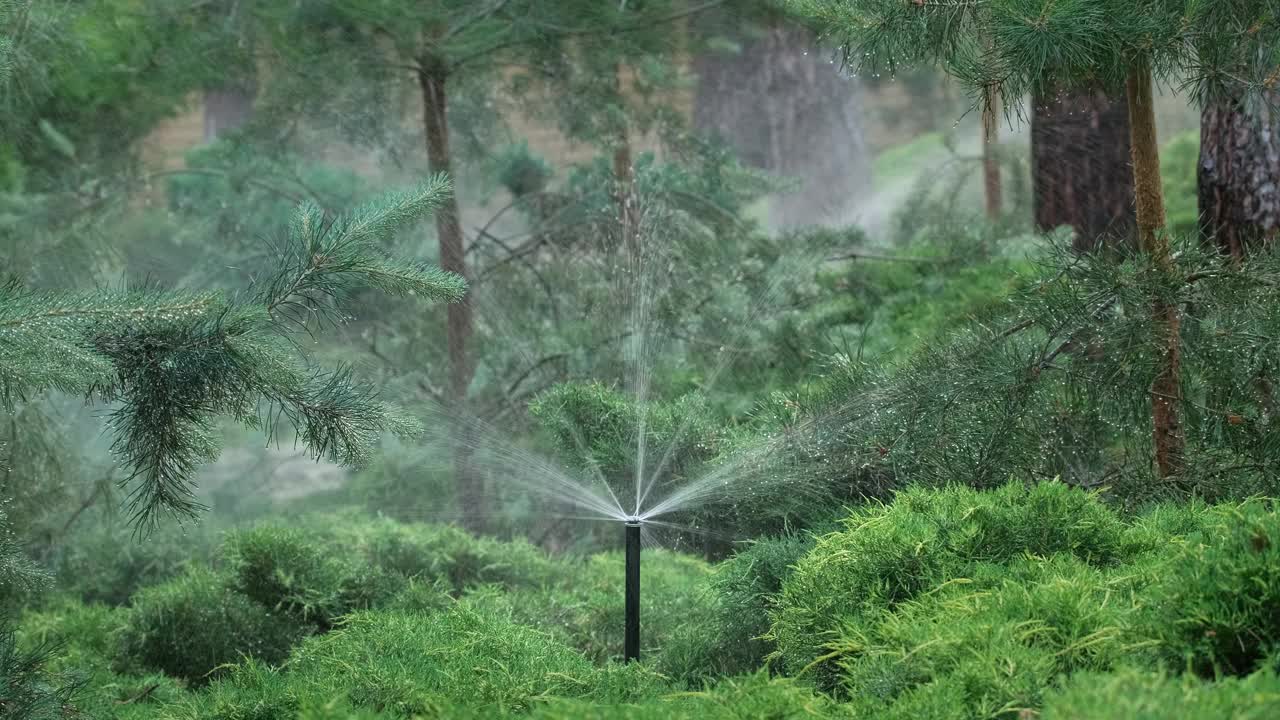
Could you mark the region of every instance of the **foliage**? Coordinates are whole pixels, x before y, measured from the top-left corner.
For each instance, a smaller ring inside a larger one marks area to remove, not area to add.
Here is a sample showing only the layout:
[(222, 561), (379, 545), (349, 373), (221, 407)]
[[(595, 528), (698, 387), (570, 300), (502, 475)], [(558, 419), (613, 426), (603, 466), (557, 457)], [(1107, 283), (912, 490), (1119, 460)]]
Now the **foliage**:
[(1177, 236), (1190, 237), (1199, 232), (1199, 199), (1197, 191), (1197, 172), (1199, 164), (1199, 132), (1189, 131), (1172, 138), (1161, 150), (1161, 167), (1168, 217), (1168, 229)]
[(328, 218), (314, 205), (302, 205), (279, 252), (279, 266), (257, 284), (250, 302), (213, 293), (173, 293), (153, 289), (67, 293), (34, 292), (11, 282), (0, 288), (0, 390), (11, 410), (14, 399), (51, 389), (115, 403), (108, 420), (117, 437), (114, 448), (131, 473), (135, 519), (146, 526), (164, 511), (190, 515), (198, 509), (189, 480), (195, 466), (217, 455), (211, 428), (212, 417), (225, 414), (242, 422), (273, 427), (278, 417), (288, 418), (315, 456), (358, 465), (383, 430), (412, 431), (412, 425), (374, 397), (371, 390), (353, 381), (350, 370), (322, 371), (304, 362), (278, 322), (289, 318), (301, 324), (333, 312), (328, 300), (354, 284), (435, 299), (458, 299), (463, 289), (462, 280), (427, 266), (382, 257), (375, 248), (380, 239), (430, 210), (449, 189), (445, 180), (436, 178), (412, 191), (390, 195), (340, 218)]
[(1014, 0), (976, 4), (962, 3), (915, 4), (884, 0), (791, 0), (786, 4), (808, 17), (839, 44), (847, 64), (864, 72), (889, 72), (919, 64), (940, 64), (970, 88), (981, 103), (984, 88), (1007, 98), (1021, 97), (1054, 83), (1121, 88), (1132, 69), (1145, 66), (1163, 78), (1177, 78), (1197, 98), (1262, 81), (1274, 49), (1267, 38), (1277, 20), (1266, 3), (1132, 2), (1068, 2), (1043, 5)]
[(168, 580), (180, 574), (186, 567), (212, 561), (218, 540), (217, 532), (208, 523), (161, 527), (145, 542), (133, 542), (131, 529), (118, 522), (107, 520), (78, 528), (57, 543), (45, 561), (53, 572), (59, 590), (87, 602), (123, 606), (139, 590)]
[(56, 648), (49, 645), (38, 645), (27, 650), (19, 646), (12, 627), (0, 628), (0, 716), (8, 720), (58, 720), (77, 717), (72, 701), (78, 689), (74, 680), (62, 674), (51, 672), (48, 666)]
[(771, 624), (770, 616), (784, 583), (795, 565), (813, 546), (815, 537), (807, 533), (757, 539), (731, 557), (715, 566), (709, 581), (710, 594), (714, 600), (712, 616), (696, 625), (686, 623), (669, 643), (663, 654), (663, 668), (671, 675), (691, 684), (700, 683), (714, 678), (749, 673), (764, 665), (765, 657), (775, 649), (766, 636)]
[(597, 695), (601, 700), (626, 701), (631, 694), (653, 691), (654, 679), (638, 666), (623, 673), (631, 679), (607, 679), (618, 671), (595, 669), (581, 656), (538, 631), (516, 625), (500, 614), (459, 604), (441, 613), (384, 612), (355, 614), (336, 632), (309, 639), (296, 650), (285, 670), (273, 670), (258, 664), (247, 664), (200, 696), (192, 696), (190, 708), (181, 717), (211, 718), (290, 717), (304, 701), (328, 702), (343, 697), (356, 707), (391, 710), (395, 715), (430, 714), (459, 703), (497, 713), (504, 709), (527, 710), (543, 696), (554, 694), (568, 697)]
[(823, 537), (784, 583), (770, 634), (778, 647), (776, 655), (787, 672), (800, 673), (819, 660), (820, 685), (831, 687), (835, 684), (829, 647), (843, 624), (869, 618), (914, 599), (948, 581), (971, 577), (977, 563), (1007, 562), (1025, 554), (1044, 556), (1062, 552), (1103, 564), (1114, 559), (1119, 552), (1123, 527), (1116, 517), (1092, 497), (1064, 485), (1051, 483), (1030, 487), (1011, 483), (993, 492), (982, 493), (956, 486), (936, 491), (906, 490), (890, 505), (860, 510), (845, 521), (846, 530)]
[(144, 668), (158, 670), (197, 685), (205, 683), (217, 672), (247, 656), (271, 663), (283, 661), (293, 644), (308, 631), (304, 626), (278, 617), (266, 608), (229, 589), (224, 578), (207, 570), (193, 569), (173, 580), (145, 589), (134, 597), (121, 633), (120, 657), (124, 668)]
[(1150, 611), (1147, 632), (1162, 643), (1161, 649), (1173, 667), (1190, 669), (1204, 676), (1245, 675), (1263, 667), (1265, 662), (1280, 653), (1280, 620), (1274, 611), (1280, 601), (1280, 561), (1276, 556), (1280, 542), (1280, 518), (1270, 503), (1255, 502), (1217, 507), (1198, 532), (1187, 539), (1162, 568), (1159, 580), (1149, 592)]
[(403, 580), (350, 554), (334, 554), (333, 548), (315, 542), (307, 533), (293, 528), (264, 526), (229, 535), (226, 551), (226, 563), (236, 590), (272, 612), (284, 613), (295, 618), (298, 622), (316, 624), (322, 629), (332, 628), (341, 617), (356, 610), (368, 608), (393, 596), (403, 586)]
[(62, 597), (52, 602), (42, 611), (25, 613), (20, 624), (19, 643), (23, 649), (54, 645), (57, 649), (49, 668), (74, 680), (77, 690), (73, 699), (76, 708), (84, 717), (125, 720), (153, 717), (156, 706), (179, 700), (183, 691), (182, 682), (157, 672), (139, 674), (117, 673), (120, 636), (127, 620), (128, 610), (97, 605), (86, 605)]
[(1130, 619), (1138, 610), (1130, 599), (1135, 587), (1153, 577), (1133, 570), (1116, 577), (1069, 555), (1060, 554), (1047, 559), (1018, 560), (1010, 564), (974, 568), (969, 579), (959, 576), (915, 599), (899, 603), (889, 612), (873, 613), (866, 620), (849, 622), (829, 645), (829, 657), (837, 659), (843, 679), (842, 692), (869, 715), (909, 717), (918, 703), (943, 693), (969, 717), (1014, 717), (1023, 710), (1039, 708), (1043, 692), (1061, 676), (1084, 670), (1104, 671), (1130, 659), (1141, 645), (1127, 635)]
[(1069, 718), (1089, 718), (1093, 720), (1152, 720), (1171, 717), (1200, 720), (1228, 717), (1244, 720), (1259, 720), (1272, 717), (1280, 706), (1280, 682), (1272, 672), (1260, 672), (1244, 678), (1228, 678), (1210, 684), (1191, 677), (1181, 678), (1159, 673), (1132, 670), (1111, 675), (1085, 674), (1076, 677), (1064, 688), (1048, 696), (1041, 716), (1045, 720), (1065, 720)]
[[(556, 581), (537, 592), (519, 591), (508, 595), (487, 593), (476, 596), (475, 602), (510, 613), (518, 622), (544, 630), (599, 664), (622, 657), (623, 646), (620, 632), (624, 618), (624, 559), (621, 552), (611, 551), (592, 554), (581, 562), (562, 566)], [(682, 642), (672, 640), (680, 633), (692, 630), (711, 618), (716, 603), (706, 587), (710, 571), (705, 561), (686, 555), (660, 550), (645, 551), (642, 564), (643, 586), (640, 611), (644, 627), (642, 656), (656, 655), (656, 667), (663, 672), (682, 661), (669, 655), (683, 651)]]
[[(290, 524), (268, 524), (230, 535), (223, 555), (237, 586), (243, 593), (268, 607), (287, 612), (328, 629), (347, 613), (391, 603), (435, 603), (431, 596), (440, 591), (456, 594), (478, 585), (494, 585), (512, 590), (540, 588), (560, 580), (564, 567), (524, 541), (501, 542), (491, 538), (478, 538), (451, 526), (405, 523), (348, 512), (305, 516)], [(407, 586), (416, 582), (416, 591)]]

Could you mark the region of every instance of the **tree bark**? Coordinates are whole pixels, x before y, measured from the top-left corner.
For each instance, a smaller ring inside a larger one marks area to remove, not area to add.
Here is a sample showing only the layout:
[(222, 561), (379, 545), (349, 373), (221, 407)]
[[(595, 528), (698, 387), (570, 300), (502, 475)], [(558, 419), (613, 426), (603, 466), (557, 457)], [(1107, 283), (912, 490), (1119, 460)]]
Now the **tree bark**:
[(997, 91), (988, 88), (982, 112), (983, 140), (983, 173), (986, 217), (991, 220), (998, 220), (1002, 213), (1002, 185), (998, 151), (999, 137), (999, 113), (1000, 97)]
[[(453, 455), (457, 497), (464, 525), (477, 533), (484, 530), (486, 513), (484, 479), (473, 463), (473, 439), (467, 421), (469, 387), (474, 375), (475, 365), (468, 346), (473, 332), (473, 311), (469, 296), (447, 306), (447, 348), (450, 370), (446, 394), (449, 410), (455, 418)], [(450, 147), (447, 113), (447, 71), (423, 61), (424, 70), (418, 73), (423, 98), (425, 139), (430, 171), (454, 177)], [(450, 193), (434, 214), (439, 246), (441, 268), (469, 279), (459, 208), (455, 195)]]
[[(1149, 255), (1157, 271), (1171, 273), (1175, 270), (1165, 227), (1166, 221), (1161, 178), (1150, 65), (1142, 61), (1135, 63), (1127, 78), (1127, 94), (1130, 115), (1132, 154), (1139, 248)], [(1159, 367), (1150, 389), (1153, 424), (1153, 439), (1157, 469), (1162, 479), (1180, 475), (1184, 465), (1185, 439), (1180, 419), (1180, 309), (1164, 298), (1153, 301), (1152, 312), (1158, 343)]]
[(1075, 229), (1074, 248), (1078, 253), (1095, 250), (1104, 237), (1122, 238), (1131, 236), (1134, 228), (1134, 174), (1131, 166), (1129, 109), (1125, 98), (1112, 99), (1101, 91), (1086, 92), (1056, 91), (1052, 88), (1034, 97), (1031, 132), (1033, 189), (1036, 225), (1046, 232), (1062, 225)]
[(1197, 176), (1201, 239), (1238, 264), (1250, 251), (1274, 239), (1280, 231), (1280, 137), (1280, 120), (1265, 101), (1256, 108), (1247, 107), (1241, 98), (1223, 98), (1207, 102), (1202, 109), (1200, 155)]

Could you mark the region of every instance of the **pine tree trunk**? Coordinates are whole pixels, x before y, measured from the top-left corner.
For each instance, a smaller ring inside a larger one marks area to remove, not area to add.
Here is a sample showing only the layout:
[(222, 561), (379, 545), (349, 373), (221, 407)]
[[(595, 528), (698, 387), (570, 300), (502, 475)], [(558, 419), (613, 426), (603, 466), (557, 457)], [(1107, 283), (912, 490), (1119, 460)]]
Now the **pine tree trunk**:
[(1280, 128), (1280, 120), (1265, 101), (1252, 111), (1238, 98), (1225, 98), (1206, 103), (1202, 110), (1200, 156), (1197, 176), (1201, 234), (1204, 240), (1238, 263), (1253, 249), (1275, 238), (1280, 231)]
[(986, 217), (991, 220), (998, 220), (1002, 213), (1002, 185), (998, 151), (999, 135), (999, 110), (1000, 98), (998, 93), (992, 90), (988, 90), (982, 113), (983, 139), (983, 174)]
[[(624, 120), (623, 126), (619, 129), (615, 144), (612, 161), (615, 187), (612, 195), (615, 202), (623, 248), (633, 261), (638, 261), (639, 226), (639, 210), (634, 199), (634, 163), (629, 132)], [(620, 62), (616, 67), (614, 74), (620, 104), (624, 90), (622, 80), (623, 67)]]
[[(475, 532), (483, 531), (485, 515), (483, 478), (473, 463), (473, 444), (469, 424), (460, 420), (467, 415), (469, 387), (476, 369), (468, 347), (473, 330), (472, 307), (468, 296), (447, 307), (447, 351), (450, 368), (446, 397), (450, 411), (457, 419), (454, 430), (454, 467), (458, 501), (464, 525)], [(424, 128), (429, 167), (432, 173), (443, 173), (455, 178), (450, 150), (447, 111), (447, 73), (424, 61), (425, 70), (418, 72), (424, 105)], [(434, 214), (439, 246), (441, 268), (469, 279), (458, 204), (455, 195), (449, 194)]]
[(1033, 186), (1035, 222), (1045, 232), (1064, 225), (1075, 229), (1074, 249), (1079, 253), (1094, 250), (1104, 236), (1120, 238), (1131, 236), (1134, 226), (1134, 174), (1131, 166), (1129, 110), (1124, 98), (1111, 99), (1102, 91), (1086, 92), (1050, 91), (1034, 97), (1031, 129)]
[[(1150, 65), (1139, 61), (1130, 71), (1127, 81), (1139, 248), (1149, 255), (1155, 267), (1162, 272), (1173, 272), (1174, 268), (1167, 234), (1164, 230), (1166, 220), (1160, 171)], [(1159, 368), (1150, 390), (1151, 394), (1155, 458), (1160, 477), (1167, 478), (1180, 474), (1183, 469), (1185, 442), (1180, 416), (1180, 311), (1176, 304), (1158, 298), (1153, 304), (1152, 311), (1158, 339)]]
[[(797, 187), (773, 200), (772, 225), (785, 228), (848, 220), (850, 212), (865, 210), (860, 204), (871, 185), (870, 155), (864, 135), (862, 85), (830, 62), (828, 52), (820, 49), (810, 31), (778, 20), (749, 34), (734, 11), (725, 9), (705, 33), (729, 37), (738, 44), (738, 51), (703, 51), (693, 58), (693, 70), (698, 79), (693, 108), (693, 125), (699, 132), (723, 138), (744, 164), (763, 169), (780, 177), (797, 180)], [(710, 23), (715, 19), (708, 13), (703, 19)]]

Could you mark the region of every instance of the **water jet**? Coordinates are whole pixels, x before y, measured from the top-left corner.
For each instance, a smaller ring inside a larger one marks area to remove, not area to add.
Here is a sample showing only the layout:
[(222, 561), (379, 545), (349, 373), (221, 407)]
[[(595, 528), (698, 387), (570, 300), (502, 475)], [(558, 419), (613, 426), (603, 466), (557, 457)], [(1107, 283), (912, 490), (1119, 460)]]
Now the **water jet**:
[(640, 634), (639, 613), (641, 529), (639, 518), (631, 517), (624, 523), (625, 533), (625, 620), (624, 661), (629, 662), (639, 660), (639, 640)]

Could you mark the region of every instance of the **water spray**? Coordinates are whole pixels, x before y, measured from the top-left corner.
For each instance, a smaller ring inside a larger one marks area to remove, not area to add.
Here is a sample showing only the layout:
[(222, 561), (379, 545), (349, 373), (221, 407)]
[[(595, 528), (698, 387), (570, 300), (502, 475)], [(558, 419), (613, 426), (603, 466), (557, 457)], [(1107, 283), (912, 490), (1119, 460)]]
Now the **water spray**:
[(639, 659), (640, 628), (639, 616), (640, 610), (640, 572), (641, 524), (639, 518), (634, 516), (627, 519), (624, 526), (625, 530), (625, 627), (624, 658), (627, 663)]

